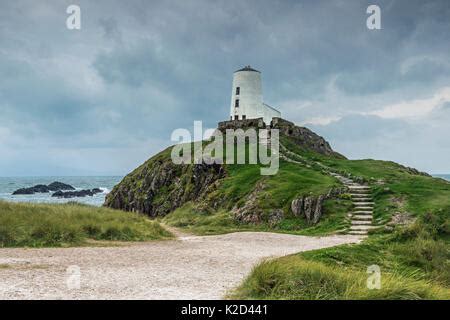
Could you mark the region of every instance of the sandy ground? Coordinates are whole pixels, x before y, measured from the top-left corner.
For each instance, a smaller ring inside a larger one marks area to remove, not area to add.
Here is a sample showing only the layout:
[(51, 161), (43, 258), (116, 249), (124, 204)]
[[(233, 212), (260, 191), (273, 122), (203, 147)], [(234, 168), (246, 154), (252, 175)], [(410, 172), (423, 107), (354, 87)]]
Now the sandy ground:
[(346, 235), (323, 237), (311, 237), (259, 232), (244, 232), (213, 236), (191, 236), (177, 232), (178, 240), (147, 242), (121, 246), (105, 247), (52, 248), (38, 249), (0, 249), (0, 299), (220, 299), (231, 289), (239, 284), (255, 264), (265, 258), (287, 255), (293, 253), (360, 241), (359, 237)]

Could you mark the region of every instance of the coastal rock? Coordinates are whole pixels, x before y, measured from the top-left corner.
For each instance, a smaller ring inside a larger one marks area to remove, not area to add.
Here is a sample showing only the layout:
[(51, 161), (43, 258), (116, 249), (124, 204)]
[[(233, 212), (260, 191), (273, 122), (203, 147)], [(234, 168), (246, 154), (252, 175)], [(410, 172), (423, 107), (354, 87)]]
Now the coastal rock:
[(34, 188), (23, 188), (19, 189), (13, 192), (12, 195), (30, 195), (35, 193), (33, 189)]
[(61, 182), (55, 181), (48, 185), (48, 189), (51, 191), (61, 191), (74, 190), (76, 189), (72, 186)]
[(102, 190), (98, 188), (91, 189), (93, 190), (88, 189), (76, 191), (69, 191), (65, 192), (63, 191), (58, 191), (52, 194), (52, 197), (65, 198), (84, 197), (88, 196), (92, 196), (98, 193), (102, 193)]
[(28, 188), (22, 188), (17, 190), (12, 193), (14, 195), (28, 195), (36, 193), (47, 193), (51, 190), (45, 185), (35, 185), (35, 186)]
[(75, 188), (67, 184), (55, 181), (48, 185), (39, 184), (32, 187), (26, 188), (22, 188), (17, 190), (12, 193), (14, 195), (31, 195), (35, 193), (47, 193), (52, 191), (71, 190), (75, 190)]
[(149, 160), (127, 176), (117, 185), (113, 189), (107, 196), (105, 202), (105, 206), (126, 211), (134, 211), (146, 214), (153, 217), (165, 215), (189, 201), (194, 201), (199, 204), (205, 196), (213, 191), (216, 185), (215, 182), (225, 176), (224, 166), (220, 164), (174, 164), (170, 157), (170, 149), (166, 149), (166, 151)]

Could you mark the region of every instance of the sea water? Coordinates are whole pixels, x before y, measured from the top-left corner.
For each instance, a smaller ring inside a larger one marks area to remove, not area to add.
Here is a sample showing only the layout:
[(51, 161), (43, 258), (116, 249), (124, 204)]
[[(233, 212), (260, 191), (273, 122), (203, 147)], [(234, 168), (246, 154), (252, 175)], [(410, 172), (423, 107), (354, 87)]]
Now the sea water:
[(450, 181), (450, 174), (436, 174), (432, 176), (437, 177)]
[[(103, 205), (106, 196), (116, 184), (120, 182), (123, 177), (119, 176), (88, 176), (84, 177), (80, 176), (74, 177), (61, 177), (55, 176), (53, 177), (0, 177), (0, 200), (4, 200), (8, 201), (17, 202), (50, 203), (65, 203), (72, 201), (98, 206)], [(104, 191), (93, 196), (69, 198), (70, 199), (51, 197), (52, 193), (36, 193), (32, 195), (12, 195), (13, 192), (18, 189), (31, 187), (38, 184), (43, 184), (47, 185), (55, 181), (63, 182), (72, 186), (77, 190), (99, 188)]]

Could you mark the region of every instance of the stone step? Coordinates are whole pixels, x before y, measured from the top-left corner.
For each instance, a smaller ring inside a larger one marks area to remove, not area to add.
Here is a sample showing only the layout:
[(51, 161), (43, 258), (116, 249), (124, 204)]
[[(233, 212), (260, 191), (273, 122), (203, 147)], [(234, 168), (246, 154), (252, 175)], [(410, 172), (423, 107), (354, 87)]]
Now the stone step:
[(373, 199), (365, 197), (357, 198), (353, 198), (352, 196), (352, 201), (355, 202), (371, 202), (373, 203), (372, 199), (373, 201)]
[(359, 230), (351, 230), (347, 233), (350, 235), (367, 235), (367, 231)]
[(368, 215), (372, 216), (373, 214), (373, 212), (371, 211), (363, 211), (360, 210), (356, 211), (351, 212), (355, 215)]
[(352, 215), (352, 219), (355, 220), (367, 220), (372, 221), (372, 215)]
[(371, 193), (371, 191), (369, 190), (365, 190), (351, 189), (350, 192), (351, 195), (370, 195)]
[(375, 226), (367, 225), (352, 225), (350, 228), (350, 230), (366, 230), (366, 231), (370, 229), (376, 228)]
[(370, 190), (370, 186), (358, 185), (353, 185), (348, 187), (351, 189), (355, 189), (366, 190)]
[(362, 211), (366, 210), (369, 211), (373, 211), (373, 207), (371, 206), (363, 206), (355, 205), (354, 208), (354, 210)]
[(371, 221), (363, 220), (352, 220), (351, 223), (353, 225), (371, 225), (372, 223)]
[(369, 202), (355, 199), (353, 200), (352, 200), (355, 205), (366, 206), (372, 206), (373, 208), (374, 202)]

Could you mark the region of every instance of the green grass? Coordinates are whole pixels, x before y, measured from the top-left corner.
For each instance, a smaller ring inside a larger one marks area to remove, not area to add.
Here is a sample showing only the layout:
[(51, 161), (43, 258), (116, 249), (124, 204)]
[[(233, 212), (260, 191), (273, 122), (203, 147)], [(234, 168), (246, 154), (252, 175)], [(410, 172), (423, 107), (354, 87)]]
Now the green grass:
[[(381, 224), (388, 222), (394, 214), (405, 214), (412, 217), (413, 224), (405, 226), (395, 226), (393, 231), (382, 229), (373, 233), (363, 243), (355, 245), (346, 245), (312, 251), (264, 262), (255, 267), (247, 279), (231, 294), (231, 298), (246, 299), (450, 299), (450, 182), (415, 173), (407, 168), (393, 162), (370, 160), (349, 160), (326, 157), (303, 150), (288, 140), (282, 142), (288, 149), (301, 155), (306, 163), (317, 170), (313, 162), (317, 161), (343, 174), (361, 178), (372, 186), (372, 193), (375, 203), (374, 219)], [(324, 216), (317, 226), (309, 229), (310, 234), (323, 233), (322, 228), (336, 230), (338, 225), (346, 225), (343, 219), (333, 222), (339, 207), (335, 202), (332, 207), (333, 214)], [(367, 277), (366, 270), (369, 265), (379, 265), (382, 273), (382, 290), (367, 290), (365, 283)], [(290, 226), (290, 218), (283, 221), (284, 229), (297, 230), (299, 226)], [(303, 233), (308, 234), (307, 228)]]
[(350, 272), (344, 269), (332, 267), (319, 262), (305, 260), (296, 255), (263, 262), (256, 266), (249, 277), (245, 279), (242, 285), (228, 296), (233, 299), (289, 299), (324, 300), (387, 299), (391, 300), (404, 299), (450, 299), (450, 291), (424, 280), (417, 280), (391, 273), (381, 273), (381, 289), (368, 289), (366, 283), (368, 277), (364, 270)]
[(226, 210), (212, 211), (198, 211), (192, 203), (188, 203), (161, 219), (165, 224), (175, 227), (180, 228), (198, 235), (205, 235), (220, 234), (243, 231), (260, 231), (284, 233), (303, 235), (323, 235), (332, 234), (339, 230), (343, 229), (349, 224), (345, 217), (351, 206), (350, 201), (343, 199), (337, 199), (335, 200), (326, 200), (324, 203), (324, 209), (321, 223), (314, 225), (308, 225), (303, 218), (295, 217), (289, 214), (276, 225), (270, 225), (266, 223), (256, 224), (248, 224), (240, 223), (234, 220), (231, 213)]
[[(254, 268), (251, 274), (232, 294), (232, 298), (245, 299), (450, 299), (450, 261), (448, 215), (439, 213), (422, 216), (413, 224), (407, 227), (398, 228), (395, 232), (387, 234), (374, 234), (360, 244), (352, 245), (345, 245), (302, 253), (264, 262)], [(376, 265), (381, 268), (381, 290), (368, 290), (365, 284), (367, 266)]]
[(206, 212), (202, 212), (195, 209), (192, 203), (188, 203), (173, 212), (161, 219), (161, 221), (168, 225), (186, 230), (195, 234), (200, 235), (222, 234), (231, 232), (252, 230), (251, 225), (240, 225), (236, 223), (228, 212), (223, 210), (214, 213)]
[(171, 234), (165, 230), (156, 222), (150, 220), (144, 216), (133, 213), (72, 203), (63, 205), (29, 204), (19, 204), (0, 201), (0, 247), (50, 247), (82, 245), (88, 240), (141, 241), (171, 238)]

